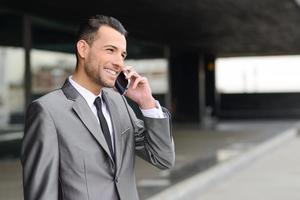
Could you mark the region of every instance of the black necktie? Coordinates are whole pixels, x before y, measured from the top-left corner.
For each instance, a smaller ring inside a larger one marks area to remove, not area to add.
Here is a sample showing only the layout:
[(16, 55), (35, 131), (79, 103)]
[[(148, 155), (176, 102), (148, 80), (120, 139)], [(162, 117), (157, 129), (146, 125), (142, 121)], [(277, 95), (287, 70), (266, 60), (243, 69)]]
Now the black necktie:
[(107, 143), (112, 156), (114, 157), (114, 155), (112, 145), (111, 137), (109, 129), (105, 118), (102, 111), (102, 105), (101, 98), (99, 97), (97, 97), (94, 102), (94, 106), (95, 105), (97, 109), (97, 113), (100, 123), (102, 131), (104, 135), (105, 139)]

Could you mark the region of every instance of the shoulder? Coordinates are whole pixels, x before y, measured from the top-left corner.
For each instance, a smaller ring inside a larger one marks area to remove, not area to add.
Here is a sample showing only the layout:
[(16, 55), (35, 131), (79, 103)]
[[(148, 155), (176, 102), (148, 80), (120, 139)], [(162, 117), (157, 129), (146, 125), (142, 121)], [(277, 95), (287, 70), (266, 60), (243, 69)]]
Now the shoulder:
[(55, 102), (53, 101), (58, 101), (64, 97), (65, 97), (65, 96), (62, 91), (61, 89), (58, 89), (54, 90), (46, 94), (35, 100), (35, 102), (38, 102), (42, 104), (47, 104)]
[(52, 91), (48, 93), (33, 101), (29, 106), (29, 107), (33, 107), (37, 108), (38, 107), (40, 109), (47, 108), (47, 110), (52, 110), (56, 108), (64, 105), (67, 99), (61, 89), (57, 89), (57, 90)]

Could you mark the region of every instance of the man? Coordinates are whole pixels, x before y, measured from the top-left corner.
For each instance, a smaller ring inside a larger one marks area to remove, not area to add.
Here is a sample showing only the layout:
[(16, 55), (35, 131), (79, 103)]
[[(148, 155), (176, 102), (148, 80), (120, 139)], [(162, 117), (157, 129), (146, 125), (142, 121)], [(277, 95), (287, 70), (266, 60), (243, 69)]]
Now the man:
[[(23, 170), (24, 200), (138, 200), (134, 171), (135, 154), (159, 168), (166, 169), (173, 166), (175, 157), (169, 115), (166, 109), (160, 107), (159, 103), (153, 99), (147, 78), (141, 76), (131, 68), (124, 67), (124, 60), (126, 56), (126, 31), (120, 22), (111, 17), (97, 15), (89, 19), (79, 30), (76, 48), (77, 63), (76, 68), (72, 76), (68, 78), (62, 88), (54, 91), (33, 102), (27, 110), (21, 159)], [(123, 71), (127, 72), (126, 78), (132, 81), (125, 95), (138, 104), (144, 116), (143, 122), (137, 118), (124, 97), (112, 89), (118, 75)]]

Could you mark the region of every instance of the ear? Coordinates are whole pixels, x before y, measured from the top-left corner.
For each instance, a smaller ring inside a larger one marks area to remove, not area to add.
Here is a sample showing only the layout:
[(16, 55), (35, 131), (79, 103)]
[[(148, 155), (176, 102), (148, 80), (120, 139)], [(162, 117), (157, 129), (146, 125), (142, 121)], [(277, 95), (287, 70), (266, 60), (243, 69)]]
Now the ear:
[(89, 46), (86, 41), (82, 40), (79, 40), (77, 43), (77, 48), (78, 56), (82, 58), (85, 58), (87, 54), (89, 47)]

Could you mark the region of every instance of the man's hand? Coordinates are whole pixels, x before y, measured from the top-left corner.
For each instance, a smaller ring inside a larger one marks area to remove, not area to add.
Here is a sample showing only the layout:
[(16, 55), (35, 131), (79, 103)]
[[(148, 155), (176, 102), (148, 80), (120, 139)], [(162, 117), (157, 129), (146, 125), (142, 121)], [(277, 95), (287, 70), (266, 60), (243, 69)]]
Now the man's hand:
[(144, 77), (140, 76), (137, 72), (130, 67), (126, 67), (125, 70), (127, 79), (130, 79), (130, 85), (125, 95), (129, 98), (137, 103), (141, 109), (148, 109), (155, 108), (155, 101), (152, 95), (151, 89), (148, 81), (146, 77)]

